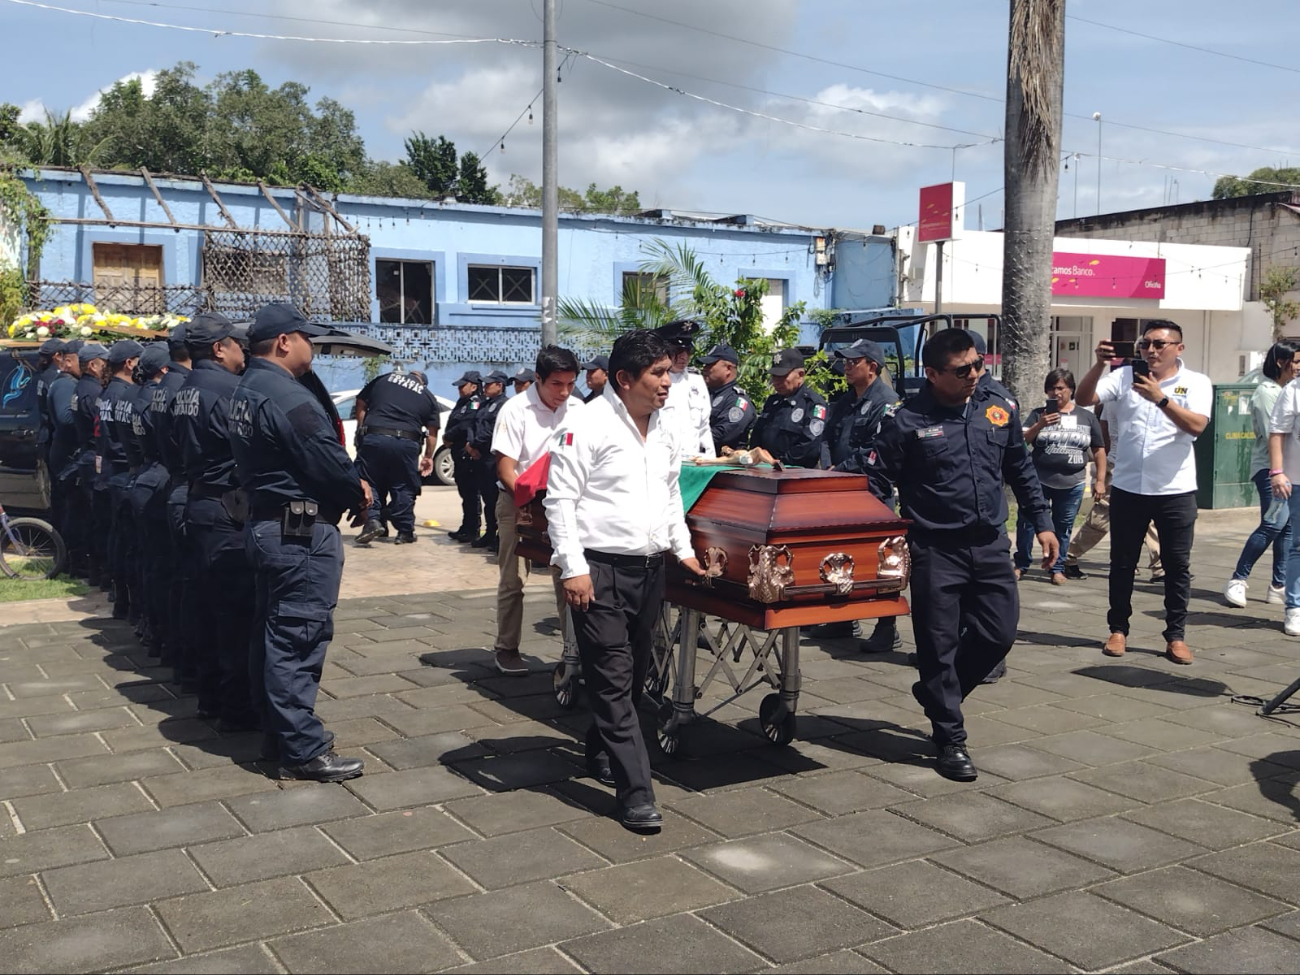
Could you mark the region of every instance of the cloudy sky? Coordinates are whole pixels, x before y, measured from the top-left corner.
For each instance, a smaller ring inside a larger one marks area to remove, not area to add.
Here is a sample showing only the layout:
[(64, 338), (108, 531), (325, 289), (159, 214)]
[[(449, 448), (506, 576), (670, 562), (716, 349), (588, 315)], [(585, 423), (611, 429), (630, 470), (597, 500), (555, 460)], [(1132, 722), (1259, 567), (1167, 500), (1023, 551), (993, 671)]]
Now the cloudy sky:
[[(732, 107), (696, 100), (581, 57), (566, 65), (560, 89), (561, 183), (572, 186), (620, 184), (639, 191), (643, 205), (723, 213), (749, 213), (806, 225), (857, 228), (914, 222), (918, 187), (955, 177), (967, 183), (968, 225), (1001, 226), (1007, 0), (655, 0), (560, 0), (560, 42), (658, 82)], [(1100, 204), (1105, 212), (1208, 198), (1215, 178), (1199, 171), (1245, 173), (1261, 165), (1300, 165), (1300, 134), (1294, 122), (1300, 67), (1290, 36), (1295, 0), (1142, 0), (1070, 0), (1067, 33), (1063, 150), (1081, 154), (1061, 170), (1059, 217), (1097, 213), (1100, 134)], [(536, 98), (533, 125), (521, 120), (500, 146), (501, 136), (541, 89), (541, 52), (537, 48), (494, 44), (348, 45), (225, 36), (92, 19), (0, 0), (10, 47), (3, 98), (37, 114), (43, 107), (85, 114), (112, 81), (191, 59), (204, 79), (224, 70), (254, 67), (272, 84), (295, 79), (354, 108), (371, 155), (396, 160), (411, 129), (447, 135), (462, 149), (486, 152), (491, 179), (503, 183), (515, 172), (541, 182), (541, 98)], [(378, 40), (541, 39), (540, 0), (51, 0), (53, 6), (229, 32)]]

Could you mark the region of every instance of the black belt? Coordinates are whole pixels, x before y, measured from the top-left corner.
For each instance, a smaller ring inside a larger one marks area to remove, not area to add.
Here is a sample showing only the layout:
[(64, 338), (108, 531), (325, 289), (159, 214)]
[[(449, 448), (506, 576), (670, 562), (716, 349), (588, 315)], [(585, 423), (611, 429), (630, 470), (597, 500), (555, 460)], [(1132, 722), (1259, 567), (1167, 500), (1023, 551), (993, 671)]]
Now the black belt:
[[(284, 515), (286, 507), (290, 502), (288, 498), (280, 501), (262, 500), (254, 500), (250, 507), (249, 520), (260, 521), (270, 520), (279, 521)], [(336, 526), (343, 513), (322, 505), (318, 505), (318, 512), (315, 521)]]
[(413, 433), (409, 431), (386, 428), (378, 428), (366, 426), (363, 431), (363, 435), (372, 435), (389, 436), (419, 442), (425, 438), (419, 433)]
[(189, 497), (199, 499), (218, 499), (222, 497), (231, 489), (212, 485), (202, 482), (196, 481), (190, 483), (188, 491)]
[(630, 555), (606, 553), (592, 550), (584, 550), (584, 556), (587, 561), (605, 564), (620, 568), (640, 568), (645, 569), (658, 567), (664, 564), (664, 552), (647, 555)]

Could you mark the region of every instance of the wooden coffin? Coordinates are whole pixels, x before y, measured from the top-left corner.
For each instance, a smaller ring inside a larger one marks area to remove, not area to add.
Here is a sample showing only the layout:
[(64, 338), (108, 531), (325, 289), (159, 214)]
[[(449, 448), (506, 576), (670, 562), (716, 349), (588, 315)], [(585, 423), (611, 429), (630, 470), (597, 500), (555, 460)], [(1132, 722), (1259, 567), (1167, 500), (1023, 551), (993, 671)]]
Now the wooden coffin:
[[(696, 553), (709, 575), (703, 582), (673, 563), (669, 566), (666, 597), (669, 602), (763, 629), (907, 614), (908, 605), (902, 594), (910, 577), (910, 556), (906, 543), (907, 523), (869, 493), (866, 476), (819, 470), (726, 470), (715, 475), (686, 516)], [(520, 512), (520, 555), (549, 562), (550, 545), (545, 533), (545, 514), (539, 497)]]

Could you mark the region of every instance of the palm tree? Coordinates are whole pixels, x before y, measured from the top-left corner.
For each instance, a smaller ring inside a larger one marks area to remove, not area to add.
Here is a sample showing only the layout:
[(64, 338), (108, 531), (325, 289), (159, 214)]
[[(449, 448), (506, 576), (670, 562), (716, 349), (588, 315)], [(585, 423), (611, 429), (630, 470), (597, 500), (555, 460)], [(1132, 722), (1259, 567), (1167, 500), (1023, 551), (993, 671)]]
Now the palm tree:
[(72, 120), (70, 110), (61, 116), (54, 116), (47, 109), (45, 122), (31, 122), (15, 128), (11, 136), (11, 142), (22, 160), (28, 164), (73, 167), (84, 164), (93, 165), (108, 139), (101, 140), (97, 143), (90, 138), (83, 124)]
[(1040, 389), (1049, 364), (1051, 285), (1051, 261), (1057, 194), (1064, 63), (1064, 28), (1065, 0), (1011, 0), (1004, 160), (1006, 211), (1004, 232), (1003, 309), (1003, 379), (1022, 403)]

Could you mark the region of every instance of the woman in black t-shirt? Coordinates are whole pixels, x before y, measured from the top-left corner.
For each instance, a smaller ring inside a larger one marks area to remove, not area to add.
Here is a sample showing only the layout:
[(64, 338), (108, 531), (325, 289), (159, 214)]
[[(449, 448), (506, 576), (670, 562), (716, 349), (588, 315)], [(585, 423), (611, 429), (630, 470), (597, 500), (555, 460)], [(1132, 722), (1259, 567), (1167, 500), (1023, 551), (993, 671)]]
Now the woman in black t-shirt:
[[(1103, 435), (1100, 422), (1094, 413), (1074, 403), (1075, 378), (1067, 369), (1057, 369), (1048, 374), (1045, 381), (1046, 405), (1035, 409), (1026, 418), (1025, 437), (1032, 449), (1032, 459), (1052, 513), (1055, 531), (1061, 541), (1061, 554), (1052, 569), (1051, 580), (1055, 585), (1065, 585), (1064, 564), (1074, 521), (1081, 505), (1088, 461), (1094, 461), (1097, 473), (1093, 488), (1094, 497), (1103, 495), (1106, 463)], [(1015, 562), (1017, 580), (1030, 567), (1035, 534), (1033, 524), (1022, 517), (1018, 520)]]

